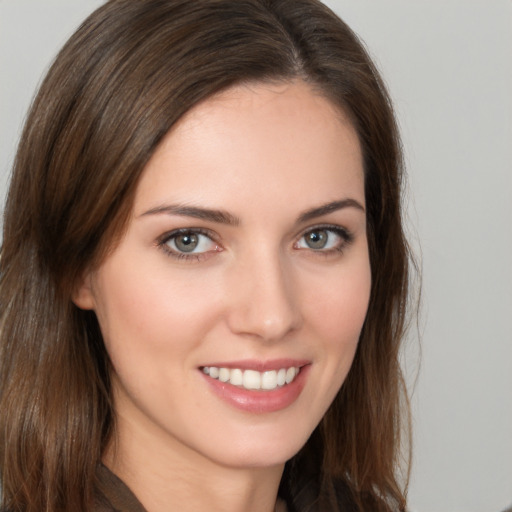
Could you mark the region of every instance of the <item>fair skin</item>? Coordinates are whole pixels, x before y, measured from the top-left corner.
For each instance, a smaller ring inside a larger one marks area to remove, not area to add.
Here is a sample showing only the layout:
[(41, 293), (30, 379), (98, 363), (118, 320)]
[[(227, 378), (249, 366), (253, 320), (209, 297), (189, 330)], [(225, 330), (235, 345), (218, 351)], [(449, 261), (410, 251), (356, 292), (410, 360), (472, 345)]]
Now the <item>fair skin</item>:
[(365, 223), (364, 177), (360, 147), (353, 127), (337, 108), (303, 82), (281, 84), (256, 84), (234, 87), (202, 103), (187, 113), (165, 138), (143, 172), (135, 196), (133, 210), (124, 237), (99, 267), (88, 274), (75, 297), (76, 305), (96, 312), (113, 368), (112, 381), (117, 422), (114, 442), (107, 451), (104, 462), (130, 487), (149, 512), (179, 511), (272, 512), (285, 462), (303, 446), (333, 400), (350, 369), (367, 308), (371, 281)]

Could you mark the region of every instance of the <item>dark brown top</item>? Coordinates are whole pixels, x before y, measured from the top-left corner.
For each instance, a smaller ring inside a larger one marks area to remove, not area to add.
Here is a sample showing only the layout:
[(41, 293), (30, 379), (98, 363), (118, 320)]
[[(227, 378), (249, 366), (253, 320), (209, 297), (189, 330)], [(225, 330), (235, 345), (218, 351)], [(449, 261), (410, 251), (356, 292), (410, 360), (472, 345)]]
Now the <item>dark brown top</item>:
[[(93, 512), (147, 512), (132, 492), (121, 479), (114, 474), (105, 466), (101, 464), (97, 470), (97, 482), (94, 507)], [(286, 512), (286, 504), (279, 499), (276, 508), (276, 512)]]
[(104, 465), (99, 465), (97, 472), (97, 483), (95, 501), (93, 512), (147, 512), (128, 487), (114, 474)]

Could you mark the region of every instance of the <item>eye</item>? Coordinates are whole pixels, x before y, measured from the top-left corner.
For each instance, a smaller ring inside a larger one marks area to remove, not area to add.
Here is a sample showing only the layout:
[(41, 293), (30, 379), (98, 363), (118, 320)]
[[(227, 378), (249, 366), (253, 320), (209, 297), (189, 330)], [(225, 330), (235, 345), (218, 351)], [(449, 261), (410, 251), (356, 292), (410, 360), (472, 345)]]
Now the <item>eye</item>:
[(297, 249), (310, 249), (314, 251), (330, 252), (331, 251), (341, 251), (352, 239), (351, 235), (344, 229), (340, 227), (319, 227), (306, 231), (293, 247)]
[(169, 255), (179, 258), (194, 257), (198, 257), (207, 253), (221, 250), (216, 242), (207, 234), (200, 230), (190, 229), (180, 229), (165, 235), (158, 243)]

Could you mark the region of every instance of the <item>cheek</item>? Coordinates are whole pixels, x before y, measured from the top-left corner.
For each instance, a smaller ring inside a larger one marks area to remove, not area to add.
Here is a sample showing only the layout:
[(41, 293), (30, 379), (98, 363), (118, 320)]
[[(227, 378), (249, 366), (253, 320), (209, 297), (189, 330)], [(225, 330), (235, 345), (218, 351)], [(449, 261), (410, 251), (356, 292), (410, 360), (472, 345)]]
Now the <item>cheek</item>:
[(347, 268), (334, 277), (325, 281), (323, 286), (314, 294), (312, 294), (309, 302), (311, 310), (310, 317), (315, 318), (315, 322), (319, 329), (323, 329), (327, 339), (331, 340), (334, 345), (339, 345), (352, 340), (358, 340), (367, 312), (371, 287), (371, 276), (369, 264), (363, 261), (354, 268)]
[(309, 313), (310, 323), (316, 331), (317, 339), (322, 340), (322, 351), (321, 356), (325, 373), (325, 386), (330, 389), (329, 395), (333, 398), (343, 383), (350, 369), (357, 348), (360, 335), (367, 313), (371, 286), (371, 274), (368, 262), (361, 258), (361, 263), (339, 273), (336, 277), (325, 282), (323, 287), (319, 288), (317, 293), (311, 296), (309, 303)]
[(165, 268), (158, 272), (145, 270), (143, 265), (138, 266), (139, 270), (135, 271), (132, 264), (128, 269), (118, 260), (115, 266), (106, 265), (96, 281), (96, 311), (107, 350), (117, 370), (120, 365), (130, 366), (129, 362), (137, 361), (137, 367), (153, 364), (155, 356), (167, 361), (172, 355), (174, 360), (182, 354), (189, 354), (201, 340), (213, 322), (215, 313), (212, 307), (212, 296), (204, 280), (187, 278), (186, 274), (169, 276)]

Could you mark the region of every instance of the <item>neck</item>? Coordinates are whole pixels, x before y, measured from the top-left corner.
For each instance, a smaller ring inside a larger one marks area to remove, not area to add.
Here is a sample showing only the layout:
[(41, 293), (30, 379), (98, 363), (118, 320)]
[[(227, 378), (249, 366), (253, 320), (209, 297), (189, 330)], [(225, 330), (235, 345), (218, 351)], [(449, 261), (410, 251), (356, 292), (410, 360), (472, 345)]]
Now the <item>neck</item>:
[(164, 444), (153, 435), (145, 435), (141, 431), (135, 432), (119, 418), (116, 429), (115, 440), (105, 452), (104, 462), (132, 491), (148, 512), (167, 512), (171, 510), (179, 510), (185, 512), (204, 510), (211, 512), (272, 512), (283, 509), (283, 504), (276, 505), (278, 489), (284, 465), (253, 468), (229, 467), (207, 458), (175, 440), (166, 439)]

